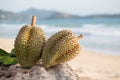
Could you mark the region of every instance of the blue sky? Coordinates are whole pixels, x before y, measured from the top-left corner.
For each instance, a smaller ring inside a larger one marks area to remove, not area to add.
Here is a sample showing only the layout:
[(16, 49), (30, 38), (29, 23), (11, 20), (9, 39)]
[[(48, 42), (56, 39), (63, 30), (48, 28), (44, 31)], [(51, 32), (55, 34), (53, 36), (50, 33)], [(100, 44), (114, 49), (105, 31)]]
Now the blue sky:
[(116, 14), (120, 13), (120, 0), (0, 0), (0, 9), (5, 10), (16, 12), (18, 12), (29, 9), (30, 8), (44, 9), (49, 10), (54, 10), (66, 13), (81, 15), (99, 14)]

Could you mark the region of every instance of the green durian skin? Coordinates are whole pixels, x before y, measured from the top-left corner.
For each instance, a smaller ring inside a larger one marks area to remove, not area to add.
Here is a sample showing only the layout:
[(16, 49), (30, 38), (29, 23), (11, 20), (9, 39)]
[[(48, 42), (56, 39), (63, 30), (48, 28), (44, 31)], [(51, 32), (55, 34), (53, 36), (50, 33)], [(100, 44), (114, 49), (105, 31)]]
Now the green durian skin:
[(15, 46), (14, 44), (17, 59), (18, 59), (19, 64), (23, 67), (27, 68), (32, 66), (36, 64), (37, 61), (41, 58), (42, 52), (43, 47), (45, 43), (45, 36), (41, 28), (37, 27), (35, 27), (26, 25), (24, 26), (23, 26), (19, 32), (15, 41)]
[(74, 34), (69, 30), (63, 30), (61, 31), (60, 31), (55, 34), (49, 38), (44, 47), (42, 57), (42, 64), (47, 68), (63, 63), (68, 61), (72, 59), (79, 54), (81, 47), (80, 49), (80, 44), (79, 46), (78, 40)]

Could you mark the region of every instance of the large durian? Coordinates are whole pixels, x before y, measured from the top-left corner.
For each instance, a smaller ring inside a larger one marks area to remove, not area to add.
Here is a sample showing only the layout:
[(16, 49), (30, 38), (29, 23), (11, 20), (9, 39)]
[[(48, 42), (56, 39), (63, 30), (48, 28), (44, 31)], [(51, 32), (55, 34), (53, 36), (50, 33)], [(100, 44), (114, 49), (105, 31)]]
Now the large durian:
[(23, 26), (19, 32), (15, 41), (15, 46), (14, 44), (17, 59), (18, 59), (19, 64), (23, 67), (26, 67), (27, 68), (32, 66), (36, 64), (36, 62), (40, 59), (42, 52), (43, 47), (45, 43), (45, 37), (44, 33), (41, 28), (37, 27), (35, 27), (36, 17), (34, 16), (33, 15), (32, 20), (31, 26), (29, 25), (27, 25)]
[(55, 34), (49, 38), (44, 47), (42, 57), (42, 64), (47, 68), (63, 63), (68, 61), (72, 59), (80, 53), (81, 48), (80, 47), (80, 43), (79, 45), (78, 40), (82, 38), (82, 35), (78, 36), (78, 37), (73, 34), (70, 30), (63, 30), (61, 31), (60, 31)]

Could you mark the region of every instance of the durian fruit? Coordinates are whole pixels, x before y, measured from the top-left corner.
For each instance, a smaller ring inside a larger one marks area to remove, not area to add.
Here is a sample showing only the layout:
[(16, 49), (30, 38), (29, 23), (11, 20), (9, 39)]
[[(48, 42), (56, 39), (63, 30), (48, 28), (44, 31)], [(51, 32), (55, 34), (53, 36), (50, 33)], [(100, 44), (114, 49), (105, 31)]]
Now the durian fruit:
[(37, 27), (35, 27), (36, 17), (34, 16), (33, 15), (32, 20), (31, 26), (29, 25), (27, 25), (23, 26), (19, 32), (15, 41), (15, 46), (14, 44), (17, 59), (18, 59), (19, 64), (23, 67), (28, 68), (36, 64), (36, 63), (40, 58), (42, 54), (42, 50), (45, 43), (45, 37), (44, 33), (41, 28)]
[(78, 36), (78, 37), (73, 34), (70, 30), (63, 30), (61, 31), (60, 31), (55, 34), (49, 38), (44, 47), (42, 55), (42, 64), (47, 68), (52, 67), (59, 64), (66, 62), (72, 59), (80, 53), (81, 48), (80, 47), (80, 43), (79, 45), (78, 40), (82, 38), (83, 37), (82, 35)]

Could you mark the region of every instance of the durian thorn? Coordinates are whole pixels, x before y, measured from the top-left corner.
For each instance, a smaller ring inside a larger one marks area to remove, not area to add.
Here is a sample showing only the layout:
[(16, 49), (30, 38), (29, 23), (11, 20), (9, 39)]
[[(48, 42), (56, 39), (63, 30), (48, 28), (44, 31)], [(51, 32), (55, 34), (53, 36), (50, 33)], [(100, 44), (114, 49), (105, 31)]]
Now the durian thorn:
[(32, 16), (31, 26), (33, 26), (34, 27), (36, 23), (36, 16)]
[(83, 38), (83, 35), (81, 34), (76, 38), (79, 40)]

